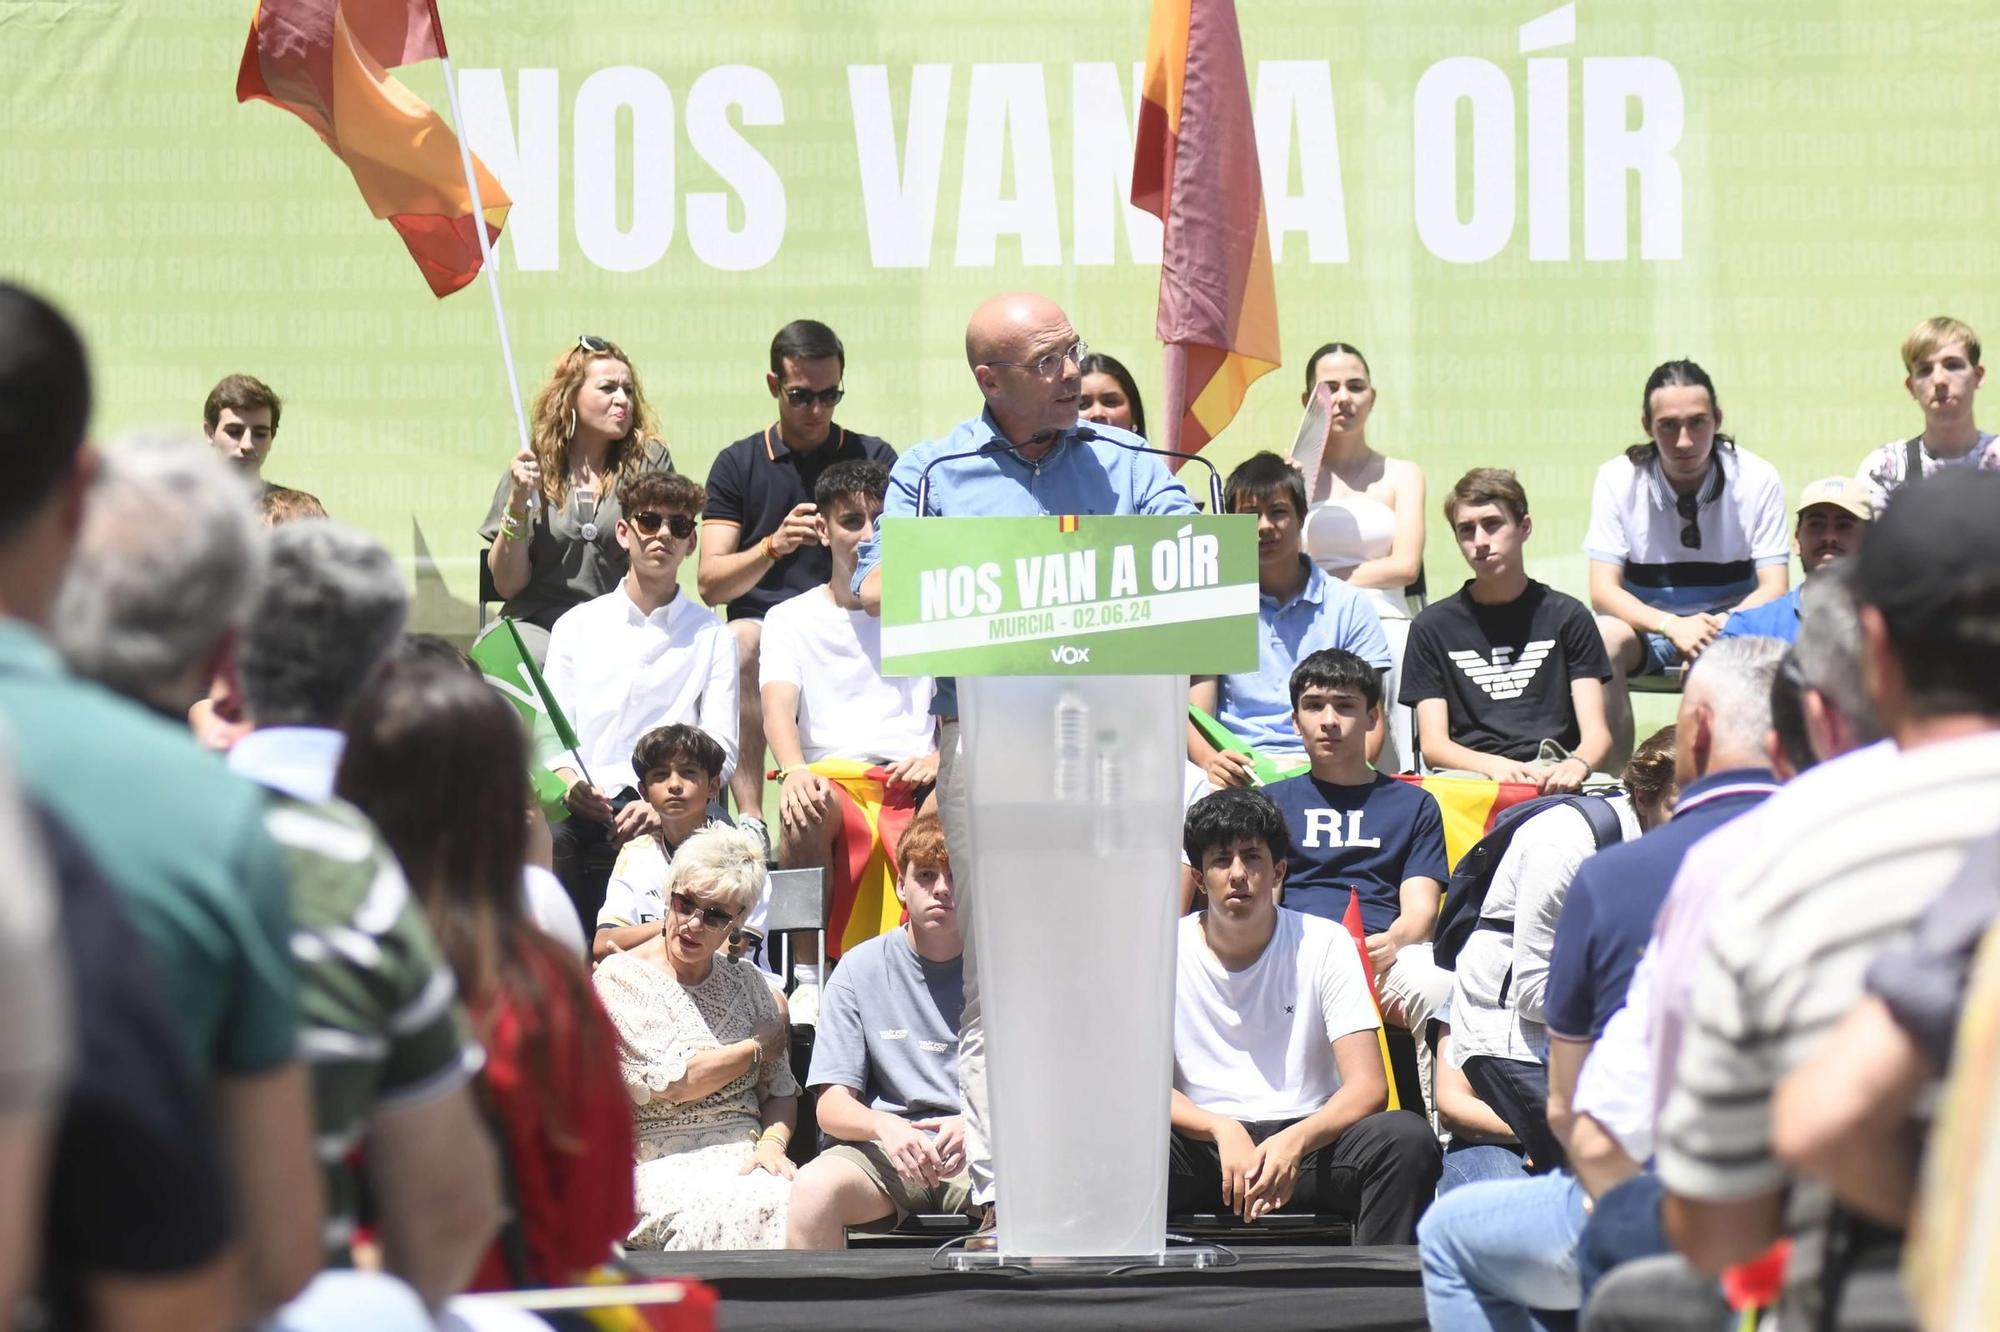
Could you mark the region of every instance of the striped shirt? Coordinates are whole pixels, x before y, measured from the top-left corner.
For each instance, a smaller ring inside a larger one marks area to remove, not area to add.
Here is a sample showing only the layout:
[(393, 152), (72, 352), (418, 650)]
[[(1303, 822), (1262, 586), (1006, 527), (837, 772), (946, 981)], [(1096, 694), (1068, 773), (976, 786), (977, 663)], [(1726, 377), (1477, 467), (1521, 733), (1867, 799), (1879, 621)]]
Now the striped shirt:
[[(1812, 1054), (1819, 1042), (1861, 996), (1867, 966), (1882, 949), (1904, 936), (1927, 904), (1954, 878), (1974, 841), (2000, 829), (2000, 732), (1922, 747), (1820, 794), (1820, 809), (1793, 826), (1793, 835), (1750, 850), (1716, 891), (1720, 909), (1698, 964), (1692, 1015), (1660, 1126), (1658, 1172), (1669, 1191), (1695, 1200), (1724, 1201), (1757, 1197), (1793, 1184), (1771, 1145), (1770, 1100), (1779, 1081)], [(1787, 1228), (1800, 1242), (1788, 1275), (1786, 1326), (1809, 1326), (1827, 1198), (1823, 1187), (1802, 1185), (1792, 1188)]]
[(381, 1110), (439, 1095), (463, 1084), (483, 1063), (483, 1051), (470, 1037), (458, 1005), (455, 984), (393, 854), (364, 814), (339, 799), (310, 804), (272, 791), (265, 825), (291, 869), (294, 922), (291, 949), (302, 987), (301, 1053), (312, 1074), (317, 1155), (327, 1180), (325, 1244), (330, 1264), (345, 1265), (361, 1186), (353, 1158), (373, 1116)]
[(1774, 466), (1746, 450), (1718, 444), (1713, 453), (1722, 481), (1718, 491), (1713, 470), (1705, 476), (1696, 492), (1699, 547), (1686, 546), (1682, 539), (1686, 523), (1677, 510), (1677, 498), (1654, 455), (1635, 465), (1623, 452), (1601, 465), (1595, 480), (1585, 552), (1589, 560), (1621, 566), (1624, 589), (1648, 605), (1677, 614), (1718, 611), (1734, 606), (1755, 590), (1757, 569), (1789, 565), (1791, 544), (1782, 483)]

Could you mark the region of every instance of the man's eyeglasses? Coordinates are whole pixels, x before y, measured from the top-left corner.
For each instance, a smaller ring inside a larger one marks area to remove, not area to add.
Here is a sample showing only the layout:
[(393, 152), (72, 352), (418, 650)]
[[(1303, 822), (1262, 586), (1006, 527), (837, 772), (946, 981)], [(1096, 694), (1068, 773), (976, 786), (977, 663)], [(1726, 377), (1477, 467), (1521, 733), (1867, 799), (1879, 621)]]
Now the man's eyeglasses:
[(717, 907), (703, 907), (693, 899), (679, 892), (670, 893), (670, 903), (674, 912), (684, 918), (698, 915), (704, 927), (711, 930), (719, 930), (727, 927), (734, 921), (736, 913)]
[(836, 386), (818, 391), (801, 387), (790, 387), (783, 390), (784, 395), (789, 404), (796, 409), (805, 409), (814, 405), (830, 408), (836, 406), (844, 398), (844, 388)]
[(694, 533), (696, 525), (694, 519), (684, 514), (662, 515), (652, 510), (642, 510), (630, 516), (629, 521), (642, 534), (649, 537), (654, 536), (664, 524), (671, 537), (677, 540), (685, 540)]
[(1053, 379), (1068, 361), (1075, 360), (1080, 368), (1089, 351), (1087, 343), (1079, 340), (1066, 349), (1049, 353), (1032, 362), (988, 362), (988, 365), (1032, 369), (1040, 378)]
[(578, 337), (577, 348), (593, 356), (611, 353), (611, 345), (607, 340), (593, 335), (583, 334)]
[(1700, 499), (1696, 492), (1676, 495), (1676, 509), (1683, 522), (1680, 536), (1681, 544), (1688, 549), (1697, 550), (1701, 549), (1701, 535), (1698, 523)]

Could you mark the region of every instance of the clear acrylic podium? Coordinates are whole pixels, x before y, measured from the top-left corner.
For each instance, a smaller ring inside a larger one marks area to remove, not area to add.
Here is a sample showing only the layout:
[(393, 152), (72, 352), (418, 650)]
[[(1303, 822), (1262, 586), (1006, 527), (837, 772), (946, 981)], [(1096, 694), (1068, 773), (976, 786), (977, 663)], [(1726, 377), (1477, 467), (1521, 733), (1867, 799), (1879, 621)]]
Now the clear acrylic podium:
[(958, 1266), (1101, 1260), (1160, 1261), (1165, 1254), (1176, 920), (1184, 789), (1186, 676), (997, 677), (962, 679), (958, 686), (974, 860), (971, 902), (985, 1033), (991, 1142), (999, 1188), (997, 1251), (954, 1255)]

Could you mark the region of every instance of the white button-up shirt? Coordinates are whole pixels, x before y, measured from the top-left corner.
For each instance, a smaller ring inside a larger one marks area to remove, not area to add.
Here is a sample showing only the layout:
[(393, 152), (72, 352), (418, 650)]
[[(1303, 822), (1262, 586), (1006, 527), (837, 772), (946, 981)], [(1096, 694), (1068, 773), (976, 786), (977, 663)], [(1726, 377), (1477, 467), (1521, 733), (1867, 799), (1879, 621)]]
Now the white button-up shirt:
[(639, 738), (655, 727), (680, 723), (695, 724), (719, 743), (724, 753), (723, 781), (729, 780), (737, 758), (738, 670), (734, 638), (720, 620), (681, 589), (669, 603), (647, 615), (630, 599), (623, 579), (613, 591), (573, 608), (553, 628), (543, 674), (549, 691), (575, 730), (578, 750), (556, 749), (541, 755), (551, 769), (584, 767), (593, 782), (607, 793), (637, 784), (631, 756)]

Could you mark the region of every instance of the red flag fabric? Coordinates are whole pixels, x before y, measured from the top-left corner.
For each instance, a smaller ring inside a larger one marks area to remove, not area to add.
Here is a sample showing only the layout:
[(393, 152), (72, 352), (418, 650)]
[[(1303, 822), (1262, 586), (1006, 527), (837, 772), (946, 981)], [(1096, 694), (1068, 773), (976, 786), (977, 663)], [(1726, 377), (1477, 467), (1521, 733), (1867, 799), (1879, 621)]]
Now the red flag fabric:
[(1132, 204), (1160, 216), (1164, 230), (1156, 335), (1166, 344), (1166, 447), (1196, 452), (1234, 419), (1252, 381), (1281, 364), (1273, 271), (1248, 82), (1233, 0), (1155, 0), (1149, 34), (1132, 181)]
[[(446, 55), (432, 0), (260, 0), (239, 70), (237, 100), (266, 100), (302, 118), (348, 167), (372, 212), (395, 227), (433, 292), (441, 298), (471, 281), (480, 268), (481, 256), (472, 201), (456, 137), (438, 114), (386, 72), (391, 68)], [(477, 158), (473, 159), (489, 241), (497, 240), (511, 201)]]
[[(1367, 946), (1358, 893), (1351, 892), (1342, 924), (1353, 940), (1377, 1015), (1379, 1024), (1382, 1020), (1382, 1009), (1378, 987)], [(1382, 1060), (1387, 1088), (1387, 1108), (1393, 1110), (1401, 1108), (1394, 1069), (1386, 1039), (1386, 1031), (1379, 1025), (1377, 1031), (1379, 1052)]]

